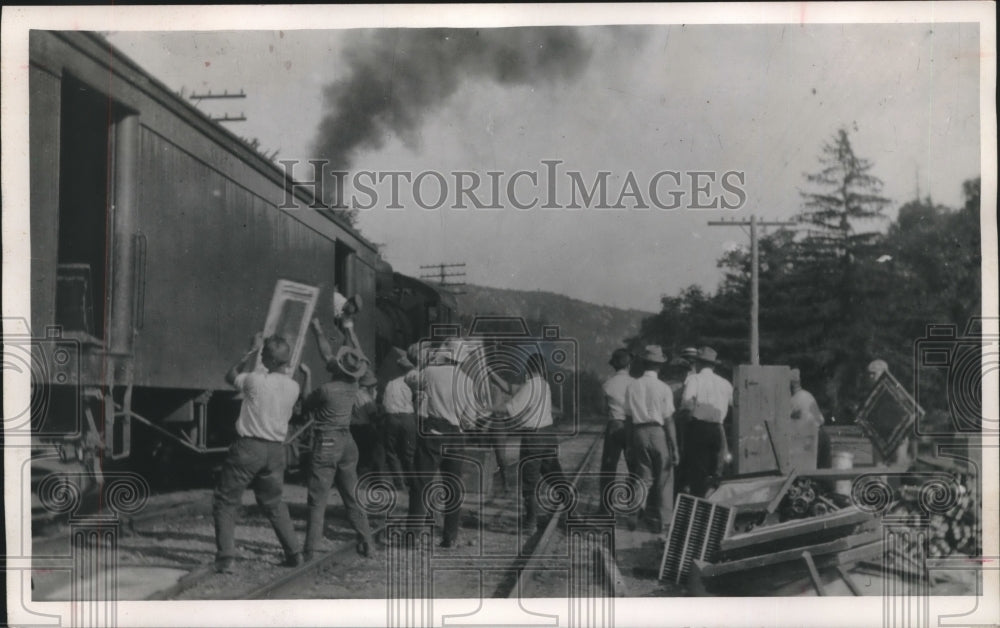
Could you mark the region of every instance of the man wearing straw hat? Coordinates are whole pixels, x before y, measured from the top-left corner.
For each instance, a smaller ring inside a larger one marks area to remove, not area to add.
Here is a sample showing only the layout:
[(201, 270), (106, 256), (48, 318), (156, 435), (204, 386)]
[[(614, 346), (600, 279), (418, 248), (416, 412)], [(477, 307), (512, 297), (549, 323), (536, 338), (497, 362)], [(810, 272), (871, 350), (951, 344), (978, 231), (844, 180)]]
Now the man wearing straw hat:
[(625, 395), (625, 410), (632, 423), (632, 456), (637, 473), (647, 490), (647, 500), (644, 516), (652, 531), (658, 534), (663, 531), (663, 526), (669, 524), (673, 505), (673, 490), (672, 471), (678, 460), (676, 445), (676, 435), (672, 419), (674, 413), (673, 394), (669, 386), (658, 378), (659, 369), (667, 362), (660, 346), (649, 345), (639, 359), (643, 370), (642, 376), (629, 382)]
[(723, 467), (731, 459), (723, 423), (732, 404), (733, 386), (727, 381), (713, 372), (718, 363), (716, 350), (706, 346), (699, 349), (694, 361), (697, 373), (688, 378), (682, 398), (682, 407), (690, 412), (692, 420), (688, 423), (686, 440), (685, 477), (694, 496), (703, 497), (714, 482), (721, 474)]
[[(348, 519), (356, 534), (358, 554), (370, 557), (374, 545), (367, 517), (356, 500), (358, 450), (350, 431), (352, 413), (358, 394), (358, 378), (368, 370), (368, 361), (359, 350), (342, 345), (327, 364), (327, 369), (331, 374), (331, 380), (312, 392), (303, 405), (303, 411), (311, 413), (314, 418), (313, 446), (307, 500), (309, 511), (303, 555), (306, 561), (311, 560), (323, 537), (326, 506), (331, 484), (335, 484), (345, 507)], [(323, 338), (321, 330), (313, 327), (318, 339)]]

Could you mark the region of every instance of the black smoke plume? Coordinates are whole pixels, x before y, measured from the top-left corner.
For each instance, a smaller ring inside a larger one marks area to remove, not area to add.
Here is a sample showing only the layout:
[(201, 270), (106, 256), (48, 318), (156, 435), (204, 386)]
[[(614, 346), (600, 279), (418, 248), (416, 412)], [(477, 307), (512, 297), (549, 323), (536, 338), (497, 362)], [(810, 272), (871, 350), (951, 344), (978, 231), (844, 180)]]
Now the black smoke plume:
[(365, 44), (344, 53), (349, 69), (347, 75), (325, 87), (324, 96), (327, 111), (320, 124), (313, 151), (316, 156), (327, 160), (331, 170), (347, 170), (354, 153), (360, 149), (378, 149), (394, 134), (409, 146), (416, 146), (419, 128), (425, 115), (444, 103), (466, 80), (487, 80), (510, 85), (539, 84), (578, 76), (590, 58), (590, 49), (581, 39), (576, 29), (561, 27), (524, 27), (518, 28), (482, 30), (470, 29), (391, 29), (378, 31)]

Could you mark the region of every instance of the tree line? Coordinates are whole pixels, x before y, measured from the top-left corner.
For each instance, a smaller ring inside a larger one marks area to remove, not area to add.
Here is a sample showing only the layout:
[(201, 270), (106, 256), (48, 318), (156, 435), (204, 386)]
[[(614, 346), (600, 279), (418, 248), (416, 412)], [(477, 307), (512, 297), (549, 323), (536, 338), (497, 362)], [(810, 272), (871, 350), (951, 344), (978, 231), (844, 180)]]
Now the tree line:
[[(797, 227), (777, 230), (759, 237), (760, 352), (762, 364), (786, 364), (801, 370), (804, 387), (814, 393), (828, 419), (850, 423), (869, 388), (864, 379), (865, 367), (872, 359), (884, 359), (898, 380), (910, 389), (915, 367), (914, 344), (926, 334), (928, 324), (955, 324), (960, 335), (981, 310), (980, 177), (962, 183), (964, 204), (956, 209), (934, 203), (929, 196), (902, 204), (894, 221), (884, 214), (892, 201), (882, 195), (883, 182), (874, 175), (872, 162), (855, 154), (847, 130), (841, 129), (822, 147), (819, 171), (806, 175)], [(750, 252), (735, 249), (717, 260), (724, 279), (713, 293), (694, 285), (661, 299), (661, 312), (643, 320), (639, 333), (626, 341), (631, 349), (639, 351), (644, 344), (659, 344), (674, 356), (687, 346), (711, 345), (732, 365), (749, 363)], [(921, 373), (921, 400), (932, 421), (947, 422), (950, 384), (943, 373)]]

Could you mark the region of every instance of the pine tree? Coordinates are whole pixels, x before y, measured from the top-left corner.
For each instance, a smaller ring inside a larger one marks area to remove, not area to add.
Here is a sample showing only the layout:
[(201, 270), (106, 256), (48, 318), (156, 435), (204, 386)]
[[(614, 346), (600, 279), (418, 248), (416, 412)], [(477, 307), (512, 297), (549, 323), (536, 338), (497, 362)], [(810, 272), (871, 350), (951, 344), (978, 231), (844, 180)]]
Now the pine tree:
[(880, 195), (883, 186), (882, 181), (870, 173), (873, 163), (854, 154), (846, 129), (840, 128), (832, 141), (823, 146), (820, 161), (822, 168), (818, 173), (806, 174), (806, 180), (819, 189), (812, 191), (800, 191), (805, 209), (799, 215), (800, 220), (817, 228), (810, 235), (814, 244), (823, 244), (837, 252), (839, 258), (848, 258), (859, 246), (869, 243), (878, 236), (877, 232), (861, 232), (856, 230), (858, 220), (884, 220), (883, 210), (891, 201)]
[(821, 307), (812, 311), (818, 342), (815, 346), (816, 363), (826, 384), (825, 396), (832, 406), (834, 415), (849, 421), (863, 393), (860, 376), (867, 361), (879, 356), (871, 355), (871, 347), (876, 328), (873, 311), (867, 306), (873, 296), (870, 284), (862, 269), (871, 259), (880, 236), (876, 230), (864, 230), (864, 224), (884, 219), (883, 212), (891, 201), (881, 195), (882, 181), (872, 174), (873, 163), (855, 154), (846, 130), (842, 128), (822, 148), (820, 156), (821, 171), (805, 176), (812, 189), (801, 192), (804, 207), (798, 218), (811, 227), (796, 247), (803, 275), (808, 282), (797, 296)]

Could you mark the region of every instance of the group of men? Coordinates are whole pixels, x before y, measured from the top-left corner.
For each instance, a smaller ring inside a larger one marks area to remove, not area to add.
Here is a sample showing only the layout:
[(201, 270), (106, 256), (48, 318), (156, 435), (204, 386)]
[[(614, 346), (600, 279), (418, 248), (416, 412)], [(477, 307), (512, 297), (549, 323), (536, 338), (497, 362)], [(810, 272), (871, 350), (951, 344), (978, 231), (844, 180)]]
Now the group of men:
[[(604, 382), (607, 422), (602, 459), (602, 511), (609, 514), (608, 485), (616, 479), (619, 462), (623, 454), (629, 473), (642, 481), (647, 498), (641, 515), (652, 531), (659, 533), (669, 524), (675, 492), (684, 492), (701, 498), (717, 484), (726, 466), (731, 460), (724, 423), (733, 401), (733, 386), (713, 371), (718, 364), (716, 351), (709, 347), (683, 349), (680, 355), (668, 361), (659, 346), (649, 346), (636, 358), (625, 348), (614, 350), (609, 362), (616, 372)], [(817, 433), (817, 468), (829, 467), (831, 461), (830, 438), (822, 428), (826, 421), (813, 395), (802, 387), (800, 370), (793, 368), (790, 372), (790, 419), (810, 425)], [(887, 461), (900, 466), (915, 456), (913, 444), (908, 438)], [(885, 360), (877, 359), (869, 364), (867, 371), (869, 385), (873, 386), (889, 370)], [(629, 527), (636, 528), (639, 517), (638, 513), (629, 518)]]
[[(653, 533), (661, 533), (670, 521), (675, 490), (703, 497), (731, 458), (724, 431), (724, 421), (732, 404), (733, 386), (713, 371), (718, 363), (717, 354), (711, 347), (685, 349), (679, 357), (668, 361), (660, 346), (650, 345), (635, 359), (627, 349), (618, 349), (611, 355), (610, 364), (616, 371), (603, 385), (608, 416), (601, 469), (603, 483), (601, 508), (606, 513), (610, 511), (608, 486), (615, 479), (620, 458), (624, 455), (628, 470), (642, 482), (647, 498), (641, 515)], [(640, 513), (629, 518), (630, 527), (636, 527)]]
[[(250, 350), (226, 373), (226, 380), (244, 396), (236, 426), (237, 436), (228, 453), (215, 492), (216, 570), (231, 573), (236, 558), (235, 521), (245, 489), (252, 486), (259, 507), (272, 524), (285, 555), (283, 565), (294, 567), (311, 560), (322, 543), (327, 500), (332, 485), (337, 488), (356, 536), (358, 553), (369, 557), (375, 548), (371, 527), (356, 494), (360, 474), (390, 469), (409, 494), (408, 519), (418, 525), (433, 522), (428, 507), (428, 484), (439, 479), (447, 488), (441, 493), (462, 499), (460, 449), (487, 441), (492, 424), (500, 432), (521, 435), (521, 489), (524, 500), (524, 524), (533, 528), (538, 522), (537, 486), (542, 476), (561, 477), (544, 359), (538, 353), (527, 357), (519, 385), (490, 373), (489, 388), (500, 392), (492, 397), (470, 373), (485, 357), (486, 348), (472, 340), (449, 339), (428, 352), (413, 344), (407, 351), (394, 347), (390, 355), (401, 373), (386, 383), (380, 399), (376, 393), (378, 382), (354, 335), (351, 314), (359, 311), (358, 303), (335, 303), (340, 340), (330, 341), (317, 319), (310, 324), (331, 379), (311, 391), (311, 372), (302, 364), (302, 386), (287, 371), (292, 349), (282, 337), (255, 337)], [(296, 412), (312, 420), (312, 446), (308, 478), (308, 515), (304, 544), (298, 544), (282, 493), (288, 423)], [(452, 547), (457, 541), (461, 513), (460, 504), (445, 507), (441, 547)]]

